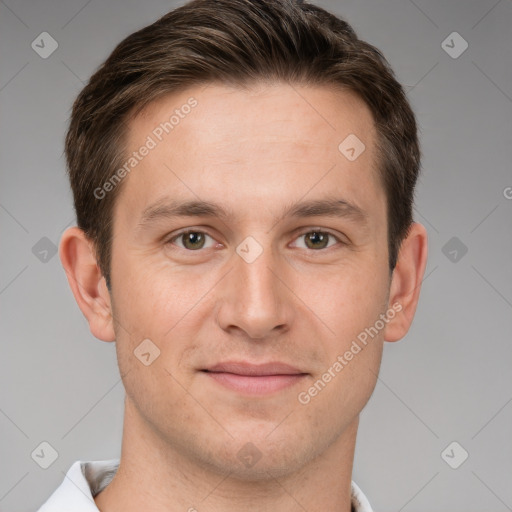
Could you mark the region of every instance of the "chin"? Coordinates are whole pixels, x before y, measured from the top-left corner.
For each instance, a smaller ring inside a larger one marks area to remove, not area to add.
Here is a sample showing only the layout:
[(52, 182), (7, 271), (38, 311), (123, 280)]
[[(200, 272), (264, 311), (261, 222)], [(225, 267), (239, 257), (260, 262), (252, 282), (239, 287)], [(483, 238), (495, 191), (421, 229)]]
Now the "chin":
[(215, 466), (215, 470), (223, 473), (230, 474), (230, 478), (242, 481), (265, 481), (289, 475), (298, 471), (314, 457), (316, 453), (321, 451), (323, 447), (317, 447), (312, 440), (304, 442), (305, 435), (293, 435), (284, 429), (279, 437), (270, 429), (266, 428), (257, 432), (251, 432), (238, 433), (234, 439), (230, 438), (225, 440), (215, 453), (215, 449), (210, 442), (208, 451), (200, 454), (208, 459), (207, 464)]

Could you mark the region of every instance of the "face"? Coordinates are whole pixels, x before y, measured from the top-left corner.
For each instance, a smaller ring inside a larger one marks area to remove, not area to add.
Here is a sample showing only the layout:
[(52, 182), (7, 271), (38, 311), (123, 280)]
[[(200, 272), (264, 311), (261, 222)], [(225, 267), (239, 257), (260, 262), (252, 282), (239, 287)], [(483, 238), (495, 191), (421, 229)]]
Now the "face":
[[(138, 160), (125, 178), (115, 206), (112, 254), (112, 303), (118, 359), (130, 410), (162, 443), (183, 456), (224, 472), (231, 471), (253, 478), (269, 471), (276, 475), (298, 469), (337, 442), (357, 419), (373, 390), (381, 358), (384, 333), (382, 315), (388, 315), (389, 278), (385, 195), (376, 171), (375, 132), (370, 111), (354, 93), (281, 84), (254, 86), (250, 91), (213, 84), (159, 99), (131, 122), (128, 146)], [(243, 463), (247, 455), (260, 458), (256, 464)], [(286, 366), (253, 367), (268, 363), (281, 363)], [(235, 363), (222, 368), (214, 365)]]

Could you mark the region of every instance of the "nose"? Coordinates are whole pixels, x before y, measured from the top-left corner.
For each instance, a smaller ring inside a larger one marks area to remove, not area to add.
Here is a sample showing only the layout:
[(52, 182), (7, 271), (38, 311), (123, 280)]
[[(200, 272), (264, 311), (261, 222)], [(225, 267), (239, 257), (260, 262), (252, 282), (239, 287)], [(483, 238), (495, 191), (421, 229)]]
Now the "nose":
[(263, 252), (255, 261), (249, 262), (245, 260), (236, 253), (233, 258), (235, 267), (228, 273), (223, 284), (221, 294), (217, 302), (217, 321), (221, 328), (233, 334), (239, 334), (252, 339), (261, 339), (275, 336), (286, 332), (290, 327), (293, 317), (292, 294), (285, 283), (287, 272), (285, 268), (286, 262), (279, 262), (274, 257), (270, 248), (264, 248)]

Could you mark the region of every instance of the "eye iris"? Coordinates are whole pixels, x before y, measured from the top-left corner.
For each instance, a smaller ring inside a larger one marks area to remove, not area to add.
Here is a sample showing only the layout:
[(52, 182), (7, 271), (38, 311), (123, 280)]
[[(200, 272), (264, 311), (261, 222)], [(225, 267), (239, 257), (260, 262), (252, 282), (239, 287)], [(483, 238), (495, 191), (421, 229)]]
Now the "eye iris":
[(188, 249), (201, 249), (204, 245), (205, 239), (203, 233), (195, 232), (191, 232), (182, 234), (183, 245)]
[[(327, 247), (329, 235), (318, 231), (314, 231), (306, 234), (306, 245), (312, 249), (324, 248)], [(199, 232), (190, 232), (182, 234), (182, 238), (184, 245), (187, 249), (199, 249), (203, 247), (205, 242), (204, 234)]]
[[(310, 248), (314, 249), (319, 248), (323, 248), (327, 246), (328, 236), (330, 235), (319, 232), (314, 231), (306, 234), (306, 245)], [(321, 245), (314, 245), (318, 243), (319, 241)], [(310, 243), (313, 244), (311, 247)]]

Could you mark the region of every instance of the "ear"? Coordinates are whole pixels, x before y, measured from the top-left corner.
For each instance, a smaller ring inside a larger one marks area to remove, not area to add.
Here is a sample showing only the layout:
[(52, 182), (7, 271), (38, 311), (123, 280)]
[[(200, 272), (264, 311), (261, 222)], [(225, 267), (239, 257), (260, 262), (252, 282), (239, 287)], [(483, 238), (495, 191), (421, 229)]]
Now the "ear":
[(402, 241), (396, 266), (392, 273), (388, 306), (396, 311), (396, 315), (387, 323), (384, 333), (384, 340), (392, 342), (400, 340), (408, 332), (414, 316), (419, 298), (420, 290), (427, 260), (427, 235), (425, 227), (418, 223), (413, 223), (406, 238)]
[(115, 334), (113, 324), (110, 295), (104, 278), (97, 264), (93, 243), (80, 228), (74, 226), (65, 230), (61, 238), (59, 250), (59, 255), (68, 279), (71, 290), (80, 309), (88, 321), (91, 333), (97, 338), (104, 341), (115, 341)]

